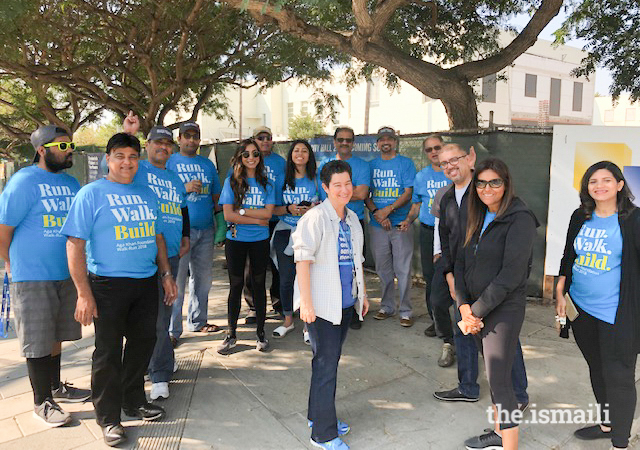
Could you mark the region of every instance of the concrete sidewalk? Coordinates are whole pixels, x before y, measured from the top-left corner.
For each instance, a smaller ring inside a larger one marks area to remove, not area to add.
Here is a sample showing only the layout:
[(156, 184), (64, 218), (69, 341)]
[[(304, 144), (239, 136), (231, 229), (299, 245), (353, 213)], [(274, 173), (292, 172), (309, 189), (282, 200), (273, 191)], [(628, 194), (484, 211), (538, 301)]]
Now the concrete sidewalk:
[[(187, 332), (176, 351), (180, 367), (171, 386), (171, 398), (164, 403), (169, 414), (162, 423), (145, 424), (122, 417), (130, 437), (129, 448), (236, 449), (311, 449), (306, 419), (311, 352), (302, 340), (302, 323), (296, 320), (296, 330), (283, 339), (270, 339), (272, 350), (266, 354), (255, 351), (255, 326), (240, 326), (236, 350), (229, 356), (218, 355), (214, 349), (223, 337), (222, 333), (203, 336)], [(422, 332), (429, 322), (424, 304), (424, 287), (414, 287), (413, 294), (416, 322), (411, 329), (402, 328), (397, 317), (379, 322), (368, 316), (361, 330), (349, 332), (339, 370), (337, 397), (338, 416), (353, 428), (344, 440), (354, 449), (463, 449), (462, 441), (489, 426), (487, 415), (490, 399), (484, 371), (481, 366), (481, 400), (476, 403), (442, 403), (432, 397), (434, 391), (455, 387), (457, 383), (456, 369), (436, 366), (442, 345), (438, 339), (425, 337)], [(529, 422), (544, 409), (559, 408), (574, 412), (579, 409), (594, 411), (587, 367), (573, 340), (561, 340), (552, 326), (554, 312), (552, 307), (530, 302), (521, 337), (528, 375), (531, 407), (524, 417)], [(106, 448), (90, 403), (62, 406), (75, 417), (72, 426), (50, 429), (32, 417), (33, 399), (24, 361), (19, 355), (18, 343), (14, 335), (0, 342), (0, 449), (77, 449)], [(609, 449), (611, 444), (605, 440), (586, 443), (573, 438), (572, 432), (583, 425), (528, 423), (521, 427), (521, 449)], [(91, 354), (93, 350), (93, 328), (85, 327), (83, 340), (63, 345), (62, 378), (82, 387), (89, 386)], [(213, 287), (210, 293), (209, 307), (211, 322), (226, 326), (226, 300), (228, 284), (221, 251), (216, 250)], [(379, 305), (378, 281), (370, 274), (367, 283), (374, 313)], [(267, 324), (268, 337), (279, 322), (270, 319)], [(633, 429), (634, 437), (638, 430), (637, 419)]]

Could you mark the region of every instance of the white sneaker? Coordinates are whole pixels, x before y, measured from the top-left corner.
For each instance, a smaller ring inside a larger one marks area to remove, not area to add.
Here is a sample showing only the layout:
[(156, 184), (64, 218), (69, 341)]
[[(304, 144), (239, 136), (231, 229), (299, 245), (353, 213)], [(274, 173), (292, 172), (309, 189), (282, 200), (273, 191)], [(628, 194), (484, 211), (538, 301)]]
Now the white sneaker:
[(303, 332), (303, 340), (306, 345), (311, 345), (309, 332), (305, 330)]
[(176, 373), (177, 372), (179, 367), (178, 362), (177, 360), (174, 360), (173, 373)]
[(153, 383), (151, 387), (151, 391), (150, 396), (151, 400), (156, 400), (161, 397), (165, 399), (169, 398), (169, 382), (159, 382), (157, 383)]

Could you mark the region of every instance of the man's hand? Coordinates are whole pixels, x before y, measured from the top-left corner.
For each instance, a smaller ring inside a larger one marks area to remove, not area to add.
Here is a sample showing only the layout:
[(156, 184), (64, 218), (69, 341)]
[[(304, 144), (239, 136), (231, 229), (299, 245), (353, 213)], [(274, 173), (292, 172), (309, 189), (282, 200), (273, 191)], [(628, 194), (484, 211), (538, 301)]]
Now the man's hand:
[(164, 298), (163, 300), (166, 305), (171, 306), (177, 298), (177, 291), (178, 291), (176, 283), (172, 276), (168, 275), (162, 278), (162, 284), (164, 292)]
[(123, 122), (123, 131), (128, 134), (134, 135), (139, 132), (140, 126), (140, 122), (138, 116), (136, 115), (130, 110), (128, 114), (125, 118)]
[(190, 248), (190, 238), (185, 236), (184, 235), (181, 239), (179, 251), (179, 258), (182, 258), (185, 254), (189, 252)]
[(201, 192), (202, 188), (202, 181), (197, 179), (195, 179), (186, 183), (185, 184), (185, 188), (187, 193), (189, 193), (194, 192), (199, 194)]
[(409, 228), (411, 224), (410, 223), (407, 218), (399, 223), (397, 227), (399, 231), (408, 231)]
[(385, 218), (385, 219), (380, 222), (379, 222), (382, 228), (386, 231), (390, 231), (392, 226), (391, 223), (391, 221), (387, 218)]
[(471, 310), (470, 305), (466, 304), (462, 304), (459, 308), (460, 313), (463, 321), (473, 327), (477, 328), (481, 328), (482, 320), (474, 316)]
[(301, 301), (300, 310), (300, 318), (303, 322), (308, 323), (313, 323), (316, 319), (315, 312), (311, 300), (307, 301)]
[(363, 317), (368, 313), (369, 309), (369, 303), (367, 295), (365, 294), (363, 298), (363, 302), (362, 315)]
[(87, 296), (78, 295), (76, 307), (75, 314), (74, 313), (75, 320), (84, 326), (87, 326), (91, 324), (94, 318), (98, 318), (98, 312), (96, 303), (94, 298), (92, 294), (85, 295)]
[(376, 211), (373, 215), (376, 220), (377, 221), (382, 224), (383, 221), (388, 217), (391, 212), (391, 210), (390, 206), (386, 206), (388, 207), (381, 208)]
[(435, 264), (440, 258), (442, 256), (441, 253), (438, 253), (433, 256), (433, 263)]

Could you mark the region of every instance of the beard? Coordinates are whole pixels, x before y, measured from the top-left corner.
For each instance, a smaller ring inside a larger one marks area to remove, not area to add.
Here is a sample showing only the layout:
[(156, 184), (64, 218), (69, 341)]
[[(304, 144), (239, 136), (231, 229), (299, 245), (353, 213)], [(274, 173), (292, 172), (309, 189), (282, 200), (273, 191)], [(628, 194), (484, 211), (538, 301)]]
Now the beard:
[(65, 156), (65, 157), (61, 162), (56, 160), (55, 156), (51, 150), (47, 149), (44, 156), (44, 161), (47, 169), (54, 173), (56, 173), (62, 170), (72, 167), (73, 163), (72, 159), (71, 154)]

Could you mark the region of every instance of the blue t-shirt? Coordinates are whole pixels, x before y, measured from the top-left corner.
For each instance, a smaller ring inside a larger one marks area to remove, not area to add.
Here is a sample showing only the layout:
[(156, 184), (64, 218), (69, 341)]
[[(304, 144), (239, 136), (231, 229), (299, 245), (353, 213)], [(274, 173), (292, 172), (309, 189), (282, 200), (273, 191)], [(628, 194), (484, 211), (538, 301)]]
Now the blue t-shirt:
[[(264, 208), (267, 204), (276, 205), (275, 193), (272, 184), (268, 183), (266, 189), (257, 182), (255, 178), (247, 178), (249, 188), (245, 194), (242, 209), (257, 209)], [(255, 224), (236, 224), (236, 236), (234, 239), (231, 229), (227, 231), (226, 238), (230, 240), (246, 242), (255, 242), (267, 239), (269, 238), (269, 227)], [(220, 205), (228, 204), (233, 205), (234, 201), (233, 191), (230, 184), (230, 178), (226, 178), (224, 184), (220, 198)]]
[(353, 252), (351, 242), (351, 233), (349, 225), (342, 219), (340, 223), (338, 238), (338, 260), (342, 292), (342, 309), (355, 305), (355, 300), (353, 293), (353, 287), (354, 265)]
[(442, 171), (435, 171), (432, 166), (428, 166), (418, 172), (415, 177), (412, 198), (412, 203), (416, 203), (421, 202), (419, 217), (420, 222), (426, 225), (435, 226), (435, 217), (431, 214), (431, 210), (436, 191), (452, 182), (446, 177)]
[(154, 166), (148, 161), (140, 161), (138, 170), (133, 180), (134, 183), (149, 187), (154, 192), (158, 198), (161, 218), (165, 226), (163, 236), (165, 240), (168, 254), (168, 257), (178, 256), (182, 237), (183, 220), (182, 215), (182, 208), (186, 207), (186, 191), (184, 185), (178, 176), (173, 171), (165, 169), (160, 169)]
[(95, 181), (81, 188), (73, 202), (66, 221), (60, 232), (64, 235), (86, 240), (87, 267), (90, 272), (100, 276), (114, 277), (145, 278), (152, 276), (157, 271), (156, 260), (157, 252), (156, 233), (164, 233), (164, 226), (162, 220), (158, 219), (159, 210), (157, 197), (149, 188), (136, 184), (121, 184), (104, 178)]
[(79, 181), (64, 172), (52, 173), (33, 165), (22, 169), (13, 175), (0, 196), (0, 224), (15, 227), (9, 250), (12, 278), (13, 282), (34, 281), (57, 281), (69, 278), (66, 250), (66, 237), (60, 234), (60, 229), (65, 220), (74, 197), (80, 189)]
[(485, 216), (483, 224), (481, 231), (481, 236), (483, 234), (490, 223), (495, 219), (496, 215), (496, 213), (492, 213), (487, 210), (485, 214)]
[[(350, 165), (352, 172), (352, 184), (354, 188), (361, 185), (369, 186), (371, 183), (371, 173), (369, 163), (356, 156), (353, 156), (345, 161)], [(350, 209), (355, 212), (360, 220), (364, 220), (364, 200), (355, 200), (349, 202), (347, 206)], [(320, 200), (326, 199), (326, 194), (322, 188), (320, 178), (320, 174), (322, 169), (326, 163), (337, 159), (335, 155), (319, 166), (317, 173)]]
[(189, 210), (190, 226), (192, 228), (200, 230), (213, 227), (213, 209), (214, 207), (212, 195), (220, 194), (221, 189), (217, 171), (212, 161), (199, 155), (189, 157), (176, 153), (171, 156), (166, 164), (167, 169), (174, 171), (180, 178), (184, 185), (185, 184), (195, 179), (202, 181), (202, 190), (200, 194), (192, 192), (187, 194), (187, 205)]
[[(415, 164), (408, 158), (401, 155), (397, 155), (389, 160), (383, 160), (380, 156), (370, 162), (371, 174), (371, 184), (370, 186), (372, 199), (376, 207), (380, 209), (392, 204), (403, 194), (406, 188), (413, 188), (416, 173)], [(388, 216), (392, 226), (396, 226), (407, 217), (411, 205), (410, 201), (396, 210)], [(371, 214), (371, 219), (370, 223), (375, 226), (382, 227)]]
[[(302, 178), (295, 179), (295, 188), (291, 190), (290, 186), (286, 185), (283, 190), (280, 190), (280, 198), (277, 199), (277, 204), (279, 205), (298, 204), (303, 201), (314, 203), (318, 201), (318, 195), (316, 183), (316, 180), (310, 180), (306, 175)], [(280, 220), (281, 220), (295, 228), (301, 216), (287, 214), (280, 216)]]
[(585, 312), (607, 323), (614, 324), (619, 301), (621, 272), (622, 246), (622, 238), (617, 213), (605, 218), (599, 217), (594, 213), (591, 219), (584, 223), (573, 244), (577, 256), (572, 269), (572, 282), (570, 288), (570, 296)]

